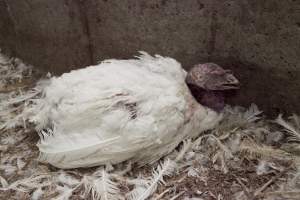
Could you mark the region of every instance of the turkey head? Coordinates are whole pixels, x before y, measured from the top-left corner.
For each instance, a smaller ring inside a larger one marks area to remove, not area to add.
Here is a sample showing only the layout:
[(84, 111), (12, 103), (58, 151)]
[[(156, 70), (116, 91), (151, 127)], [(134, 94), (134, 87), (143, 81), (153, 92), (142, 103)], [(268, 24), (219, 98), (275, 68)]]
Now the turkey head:
[(188, 73), (186, 78), (186, 82), (189, 87), (192, 94), (199, 103), (212, 109), (219, 112), (224, 108), (225, 104), (224, 96), (227, 91), (231, 90), (235, 90), (239, 88), (239, 83), (238, 79), (234, 76), (230, 70), (226, 70), (216, 64), (212, 63), (206, 63), (204, 64), (199, 64), (194, 66)]

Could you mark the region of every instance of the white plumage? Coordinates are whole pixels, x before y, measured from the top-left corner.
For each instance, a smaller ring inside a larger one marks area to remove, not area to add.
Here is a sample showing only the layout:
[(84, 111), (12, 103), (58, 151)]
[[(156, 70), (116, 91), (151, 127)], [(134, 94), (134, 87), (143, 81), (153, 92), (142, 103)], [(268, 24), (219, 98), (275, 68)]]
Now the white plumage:
[(118, 163), (129, 159), (140, 164), (152, 163), (173, 150), (183, 139), (197, 136), (205, 130), (213, 128), (222, 116), (208, 108), (202, 106), (195, 101), (185, 82), (186, 73), (178, 62), (171, 58), (157, 56), (153, 57), (143, 52), (137, 59), (123, 60), (106, 60), (98, 65), (72, 71), (61, 76), (51, 78), (48, 85), (44, 88), (42, 98), (34, 100), (29, 112), (34, 114), (30, 121), (35, 123), (42, 139), (38, 144), (40, 152), (40, 160), (61, 168), (71, 168), (97, 166), (97, 165)]

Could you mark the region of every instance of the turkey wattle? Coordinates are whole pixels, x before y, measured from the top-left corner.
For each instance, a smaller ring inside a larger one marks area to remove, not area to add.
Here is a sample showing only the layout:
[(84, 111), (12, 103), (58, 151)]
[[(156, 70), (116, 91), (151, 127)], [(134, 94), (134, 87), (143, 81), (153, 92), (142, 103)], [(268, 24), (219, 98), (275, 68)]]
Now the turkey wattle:
[[(48, 85), (44, 89), (41, 98), (35, 100), (31, 108), (33, 115), (30, 120), (35, 123), (40, 134), (41, 139), (38, 144), (40, 152), (40, 160), (61, 168), (71, 168), (95, 166), (105, 164), (115, 164), (129, 159), (140, 164), (152, 163), (173, 150), (183, 139), (197, 137), (201, 132), (213, 128), (223, 116), (215, 110), (220, 110), (223, 104), (221, 90), (235, 89), (238, 83), (237, 79), (229, 72), (214, 64), (197, 65), (187, 74), (178, 62), (172, 58), (157, 56), (153, 57), (143, 52), (137, 59), (123, 60), (106, 60), (98, 65), (72, 71), (61, 76), (51, 78)], [(198, 101), (191, 95), (188, 84)], [(205, 107), (198, 103), (204, 102)]]

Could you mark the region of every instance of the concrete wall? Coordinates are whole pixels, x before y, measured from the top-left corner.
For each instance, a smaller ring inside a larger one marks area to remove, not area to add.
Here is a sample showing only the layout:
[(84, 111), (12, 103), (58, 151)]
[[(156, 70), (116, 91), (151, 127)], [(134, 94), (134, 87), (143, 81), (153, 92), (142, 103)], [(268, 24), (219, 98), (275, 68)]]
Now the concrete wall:
[[(0, 0), (0, 5), (5, 5), (6, 11), (4, 14), (13, 25), (14, 31), (14, 38), (4, 32), (3, 36), (0, 40), (0, 44), (4, 44), (4, 47), (11, 46), (15, 55), (36, 66), (52, 71), (65, 71), (71, 68), (88, 65), (92, 63), (88, 45), (89, 41), (84, 27), (86, 26), (85, 16), (81, 9), (79, 1), (47, 0)], [(6, 24), (0, 28), (1, 32), (6, 29)]]
[(169, 0), (23, 0), (0, 0), (0, 46), (7, 52), (19, 57), (36, 66), (59, 73), (75, 68), (93, 64), (105, 58), (128, 58), (137, 53), (137, 49), (173, 57), (180, 61), (186, 69), (196, 63), (209, 61), (213, 61), (233, 70), (240, 79), (243, 84), (240, 92), (229, 101), (236, 104), (247, 105), (252, 102), (256, 103), (269, 113), (273, 114), (281, 111), (300, 112), (300, 1), (295, 0)]

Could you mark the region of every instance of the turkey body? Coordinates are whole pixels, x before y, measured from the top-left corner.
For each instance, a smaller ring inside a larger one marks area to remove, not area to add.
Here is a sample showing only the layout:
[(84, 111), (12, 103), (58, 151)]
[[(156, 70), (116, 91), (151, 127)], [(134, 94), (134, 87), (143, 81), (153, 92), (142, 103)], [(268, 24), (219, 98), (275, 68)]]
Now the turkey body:
[(127, 60), (106, 60), (98, 65), (72, 71), (61, 76), (51, 78), (48, 85), (44, 88), (42, 97), (35, 100), (31, 110), (34, 114), (31, 118), (40, 133), (41, 139), (38, 144), (40, 152), (40, 160), (61, 168), (69, 168), (88, 167), (106, 164), (113, 164), (128, 160), (142, 164), (152, 163), (173, 150), (183, 139), (197, 137), (201, 132), (213, 128), (221, 118), (221, 115), (208, 108), (198, 104), (190, 92), (185, 82), (186, 72), (177, 61), (171, 58), (158, 56), (153, 57), (143, 52), (138, 58)]

